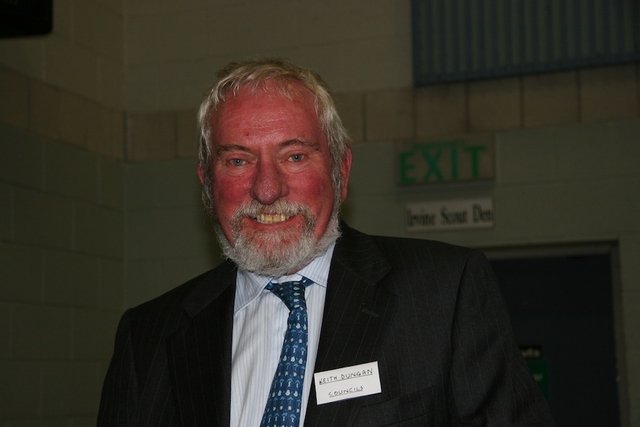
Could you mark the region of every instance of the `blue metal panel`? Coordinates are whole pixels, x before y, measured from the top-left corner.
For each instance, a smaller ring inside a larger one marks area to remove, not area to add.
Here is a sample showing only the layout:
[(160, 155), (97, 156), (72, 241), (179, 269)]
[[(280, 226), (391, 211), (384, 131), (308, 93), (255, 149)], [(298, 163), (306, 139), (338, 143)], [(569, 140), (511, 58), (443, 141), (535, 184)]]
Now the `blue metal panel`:
[(536, 73), (640, 61), (640, 0), (412, 0), (414, 79), (416, 85)]

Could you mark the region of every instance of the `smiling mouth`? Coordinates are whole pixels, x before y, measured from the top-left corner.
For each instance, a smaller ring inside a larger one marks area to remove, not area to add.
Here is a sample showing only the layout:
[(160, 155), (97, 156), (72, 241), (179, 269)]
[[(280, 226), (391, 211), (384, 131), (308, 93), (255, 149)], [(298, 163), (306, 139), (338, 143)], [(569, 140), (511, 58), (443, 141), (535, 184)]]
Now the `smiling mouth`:
[(254, 218), (257, 222), (258, 222), (262, 224), (271, 224), (283, 222), (291, 217), (283, 214), (261, 214)]

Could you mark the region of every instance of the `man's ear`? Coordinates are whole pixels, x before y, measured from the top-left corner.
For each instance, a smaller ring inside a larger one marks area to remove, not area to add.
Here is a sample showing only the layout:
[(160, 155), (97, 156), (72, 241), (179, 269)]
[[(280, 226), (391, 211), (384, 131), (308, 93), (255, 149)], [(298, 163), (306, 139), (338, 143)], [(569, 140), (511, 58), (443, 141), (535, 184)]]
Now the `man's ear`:
[(348, 184), (351, 166), (352, 164), (352, 154), (351, 147), (347, 147), (347, 149), (340, 166), (341, 182), (341, 199), (343, 202), (346, 200), (348, 192)]
[(204, 178), (204, 170), (202, 166), (202, 165), (199, 164), (197, 170), (199, 179), (202, 185), (206, 184), (205, 183)]

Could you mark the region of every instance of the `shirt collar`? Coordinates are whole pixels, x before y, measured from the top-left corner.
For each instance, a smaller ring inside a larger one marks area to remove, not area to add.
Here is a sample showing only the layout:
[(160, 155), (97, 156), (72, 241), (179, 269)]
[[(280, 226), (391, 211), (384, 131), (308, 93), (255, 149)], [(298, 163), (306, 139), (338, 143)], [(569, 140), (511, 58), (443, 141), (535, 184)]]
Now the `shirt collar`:
[(237, 283), (234, 308), (234, 314), (238, 312), (255, 300), (270, 281), (278, 282), (282, 282), (290, 280), (300, 280), (303, 276), (311, 280), (316, 284), (326, 288), (328, 283), (328, 277), (332, 255), (336, 244), (334, 242), (322, 255), (316, 258), (304, 268), (293, 274), (279, 277), (274, 277), (264, 276), (242, 270), (238, 270), (236, 282)]

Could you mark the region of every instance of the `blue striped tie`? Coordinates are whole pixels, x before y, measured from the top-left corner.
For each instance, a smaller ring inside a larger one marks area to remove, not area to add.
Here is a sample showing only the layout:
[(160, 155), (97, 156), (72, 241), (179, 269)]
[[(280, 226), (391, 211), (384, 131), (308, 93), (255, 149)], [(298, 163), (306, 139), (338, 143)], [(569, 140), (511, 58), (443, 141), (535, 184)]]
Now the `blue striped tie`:
[(303, 280), (279, 283), (270, 283), (265, 287), (279, 297), (290, 310), (286, 331), (279, 361), (272, 383), (262, 420), (261, 427), (298, 427), (300, 422), (305, 369), (306, 369), (308, 333), (307, 326), (307, 311), (305, 297), (305, 287), (313, 283), (310, 279), (303, 278)]

